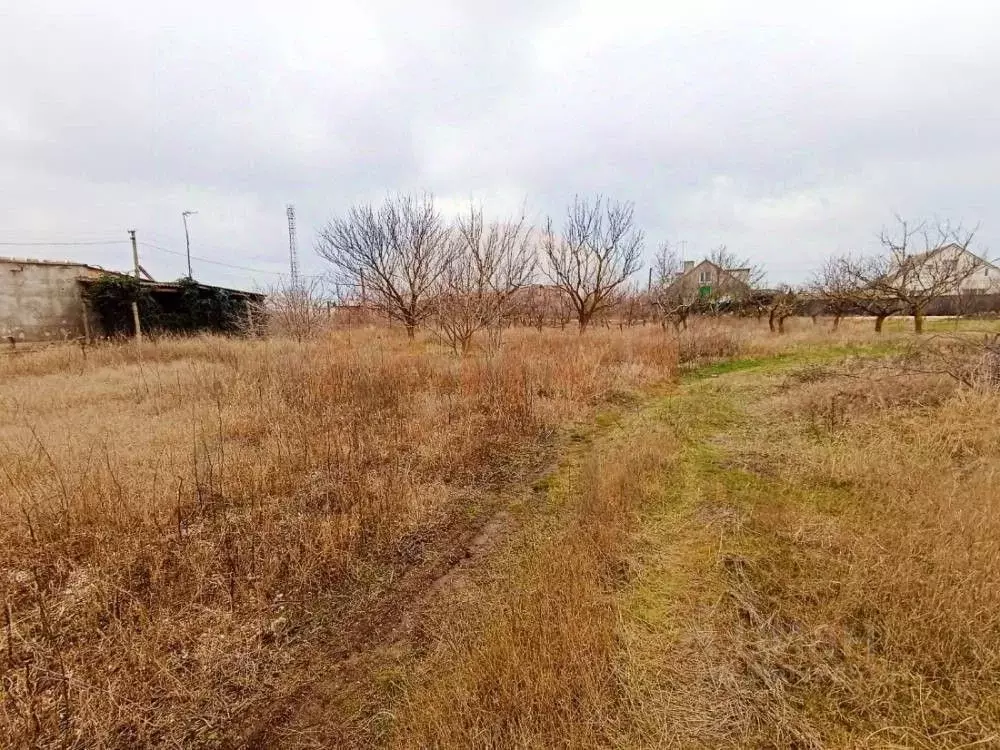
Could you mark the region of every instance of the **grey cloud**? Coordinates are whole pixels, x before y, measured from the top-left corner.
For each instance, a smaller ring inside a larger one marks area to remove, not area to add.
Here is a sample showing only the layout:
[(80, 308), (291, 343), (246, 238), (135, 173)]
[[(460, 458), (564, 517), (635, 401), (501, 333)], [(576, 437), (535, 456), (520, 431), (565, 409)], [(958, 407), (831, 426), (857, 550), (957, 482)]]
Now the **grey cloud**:
[[(40, 1), (0, 12), (0, 157), (3, 161), (0, 240), (104, 235), (132, 226), (161, 246), (181, 250), (180, 210), (199, 209), (193, 228), (195, 254), (275, 272), (285, 263), (284, 202), (295, 201), (299, 209), (303, 263), (313, 273), (324, 269), (310, 251), (313, 229), (355, 201), (376, 199), (388, 190), (432, 190), (448, 205), (476, 196), (502, 212), (527, 199), (531, 216), (558, 215), (575, 192), (603, 191), (634, 202), (651, 242), (685, 239), (692, 254), (722, 242), (769, 265), (772, 280), (801, 280), (826, 252), (872, 245), (872, 234), (895, 212), (982, 221), (982, 243), (1000, 248), (997, 126), (1000, 122), (1000, 37), (987, 2), (945, 8), (931, 3), (850, 3), (818, 12), (790, 3), (736, 4), (517, 2), (491, 6), (457, 2), (339, 4), (177, 3), (151, 10), (114, 0), (78, 6)], [(201, 277), (235, 285), (275, 278), (205, 265)], [(177, 257), (152, 251), (151, 261), (168, 277), (183, 272)], [(121, 251), (82, 250), (113, 265)]]

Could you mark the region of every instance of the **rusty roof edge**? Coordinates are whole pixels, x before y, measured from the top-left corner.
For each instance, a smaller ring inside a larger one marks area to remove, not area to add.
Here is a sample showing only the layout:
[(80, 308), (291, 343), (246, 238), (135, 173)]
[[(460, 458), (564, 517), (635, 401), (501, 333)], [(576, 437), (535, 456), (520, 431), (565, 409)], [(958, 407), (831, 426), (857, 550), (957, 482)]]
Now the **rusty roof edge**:
[[(258, 292), (226, 287), (198, 282), (194, 282), (198, 287), (208, 289), (215, 289), (247, 296), (264, 298), (268, 295), (262, 292)], [(140, 285), (146, 287), (157, 288), (165, 290), (175, 290), (180, 288), (180, 284), (176, 281), (152, 281), (145, 279), (140, 279)], [(76, 280), (85, 285), (96, 283), (97, 279), (88, 277), (81, 277)], [(134, 278), (133, 274), (129, 274), (118, 272), (106, 271), (107, 274), (118, 276), (125, 276), (129, 278)]]

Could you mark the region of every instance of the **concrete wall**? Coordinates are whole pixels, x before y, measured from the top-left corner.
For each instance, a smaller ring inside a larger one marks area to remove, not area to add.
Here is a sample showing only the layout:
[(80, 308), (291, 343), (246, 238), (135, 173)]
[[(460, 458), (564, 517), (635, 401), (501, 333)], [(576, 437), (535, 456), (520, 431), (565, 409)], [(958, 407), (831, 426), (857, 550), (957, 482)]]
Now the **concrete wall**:
[(0, 258), (0, 339), (12, 337), (17, 341), (37, 341), (64, 340), (84, 335), (84, 309), (80, 285), (76, 280), (82, 276), (99, 276), (100, 271), (85, 266), (53, 263), (37, 263)]

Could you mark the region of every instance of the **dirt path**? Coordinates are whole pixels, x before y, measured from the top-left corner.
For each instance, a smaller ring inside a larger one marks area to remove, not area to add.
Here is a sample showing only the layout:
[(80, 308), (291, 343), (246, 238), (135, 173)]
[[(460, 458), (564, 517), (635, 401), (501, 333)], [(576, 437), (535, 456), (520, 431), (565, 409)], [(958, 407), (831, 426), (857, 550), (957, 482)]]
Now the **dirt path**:
[[(725, 747), (934, 746), (933, 737), (987, 744), (997, 738), (987, 713), (963, 720), (961, 712), (934, 714), (920, 704), (932, 691), (917, 665), (884, 665), (867, 640), (877, 616), (844, 599), (847, 583), (860, 575), (854, 563), (882, 543), (870, 535), (865, 491), (830, 480), (822, 463), (850, 419), (891, 418), (886, 409), (912, 409), (912, 393), (892, 407), (892, 393), (871, 397), (864, 381), (839, 381), (846, 360), (882, 356), (885, 349), (816, 349), (770, 359), (729, 362), (690, 373), (679, 386), (594, 425), (566, 443), (557, 463), (505, 496), (478, 520), (443, 536), (434, 561), (411, 569), (357, 627), (352, 648), (332, 654), (318, 680), (287, 697), (285, 713), (264, 717), (251, 746), (322, 747)], [(904, 722), (908, 711), (921, 711), (923, 726)], [(859, 414), (843, 416), (838, 400), (851, 402)], [(809, 455), (816, 468), (792, 466)]]
[(384, 746), (392, 726), (392, 713), (408, 673), (436, 644), (435, 629), (467, 584), (497, 553), (497, 548), (516, 544), (525, 527), (546, 516), (545, 497), (552, 477), (590, 452), (603, 435), (613, 428), (622, 414), (638, 412), (642, 405), (632, 403), (603, 413), (591, 423), (575, 425), (537, 456), (534, 467), (525, 472), (523, 479), (500, 492), (477, 498), (475, 514), (469, 515), (467, 507), (459, 507), (441, 523), (408, 540), (385, 585), (368, 594), (365, 607), (349, 607), (345, 616), (327, 624), (314, 640), (321, 644), (304, 654), (298, 667), (288, 671), (293, 674), (309, 674), (310, 679), (291, 683), (265, 706), (246, 718), (234, 732), (228, 746), (245, 748), (296, 747), (366, 748)]

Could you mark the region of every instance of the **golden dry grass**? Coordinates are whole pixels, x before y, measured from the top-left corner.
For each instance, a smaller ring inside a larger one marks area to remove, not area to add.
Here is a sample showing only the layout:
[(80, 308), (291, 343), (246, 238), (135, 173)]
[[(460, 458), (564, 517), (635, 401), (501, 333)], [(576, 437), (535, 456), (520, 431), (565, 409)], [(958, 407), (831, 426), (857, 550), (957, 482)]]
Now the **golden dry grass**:
[(544, 503), (554, 506), (553, 515), (538, 523), (471, 586), (464, 590), (458, 610), (453, 609), (434, 625), (439, 635), (438, 647), (411, 681), (394, 728), (392, 746), (404, 748), (594, 747), (606, 745), (620, 728), (618, 718), (628, 700), (619, 674), (620, 646), (614, 592), (626, 574), (624, 559), (639, 508), (656, 492), (658, 475), (670, 460), (673, 448), (668, 437), (640, 418), (632, 420), (569, 461), (546, 483)]
[[(697, 320), (679, 336), (654, 328), (508, 332), (503, 350), (459, 359), (440, 346), (374, 327), (329, 331), (309, 341), (196, 338), (146, 343), (139, 362), (133, 346), (60, 347), (0, 361), (0, 597), (3, 601), (0, 747), (216, 746), (246, 738), (248, 719), (285, 721), (260, 709), (343, 674), (316, 660), (344, 651), (363, 670), (385, 658), (393, 689), (330, 703), (322, 697), (284, 732), (253, 734), (263, 744), (318, 746), (324, 736), (352, 746), (441, 747), (918, 747), (988, 745), (1000, 738), (1000, 507), (1000, 402), (995, 392), (964, 389), (942, 375), (896, 372), (872, 363), (911, 339), (905, 332), (875, 336), (866, 321), (845, 321), (839, 330), (795, 319), (781, 337), (754, 320)], [(413, 634), (370, 644), (350, 627), (412, 602), (393, 591), (429, 583)], [(462, 559), (469, 537), (502, 517), (499, 529), (458, 576), (405, 577), (427, 560)], [(695, 370), (671, 396), (654, 387), (674, 380), (678, 370)], [(299, 732), (301, 722), (339, 724), (331, 731)], [(338, 687), (339, 692), (363, 691), (362, 680)]]
[(515, 477), (563, 422), (584, 416), (607, 398), (673, 376), (677, 346), (659, 331), (597, 332), (583, 339), (567, 332), (511, 332), (502, 353), (459, 359), (429, 343), (410, 344), (394, 332), (373, 328), (329, 333), (314, 341), (181, 339), (145, 344), (140, 362), (132, 345), (96, 347), (83, 358), (79, 348), (61, 347), (0, 361), (4, 386), (0, 410), (0, 598), (4, 602), (3, 691), (0, 707), (0, 745), (122, 746), (220, 741), (232, 721), (268, 696), (323, 618), (352, 605), (349, 594), (395, 569), (408, 536), (469, 510), (469, 499)]
[(990, 747), (1000, 742), (1000, 630), (1000, 498), (998, 394), (959, 389), (953, 381), (863, 364), (838, 365), (738, 373), (727, 379), (698, 382), (668, 404), (665, 416), (686, 439), (668, 502), (647, 514), (637, 541), (634, 564), (641, 573), (623, 598), (625, 651), (631, 656), (629, 691), (643, 708), (633, 716), (634, 743), (642, 746), (757, 747)]

